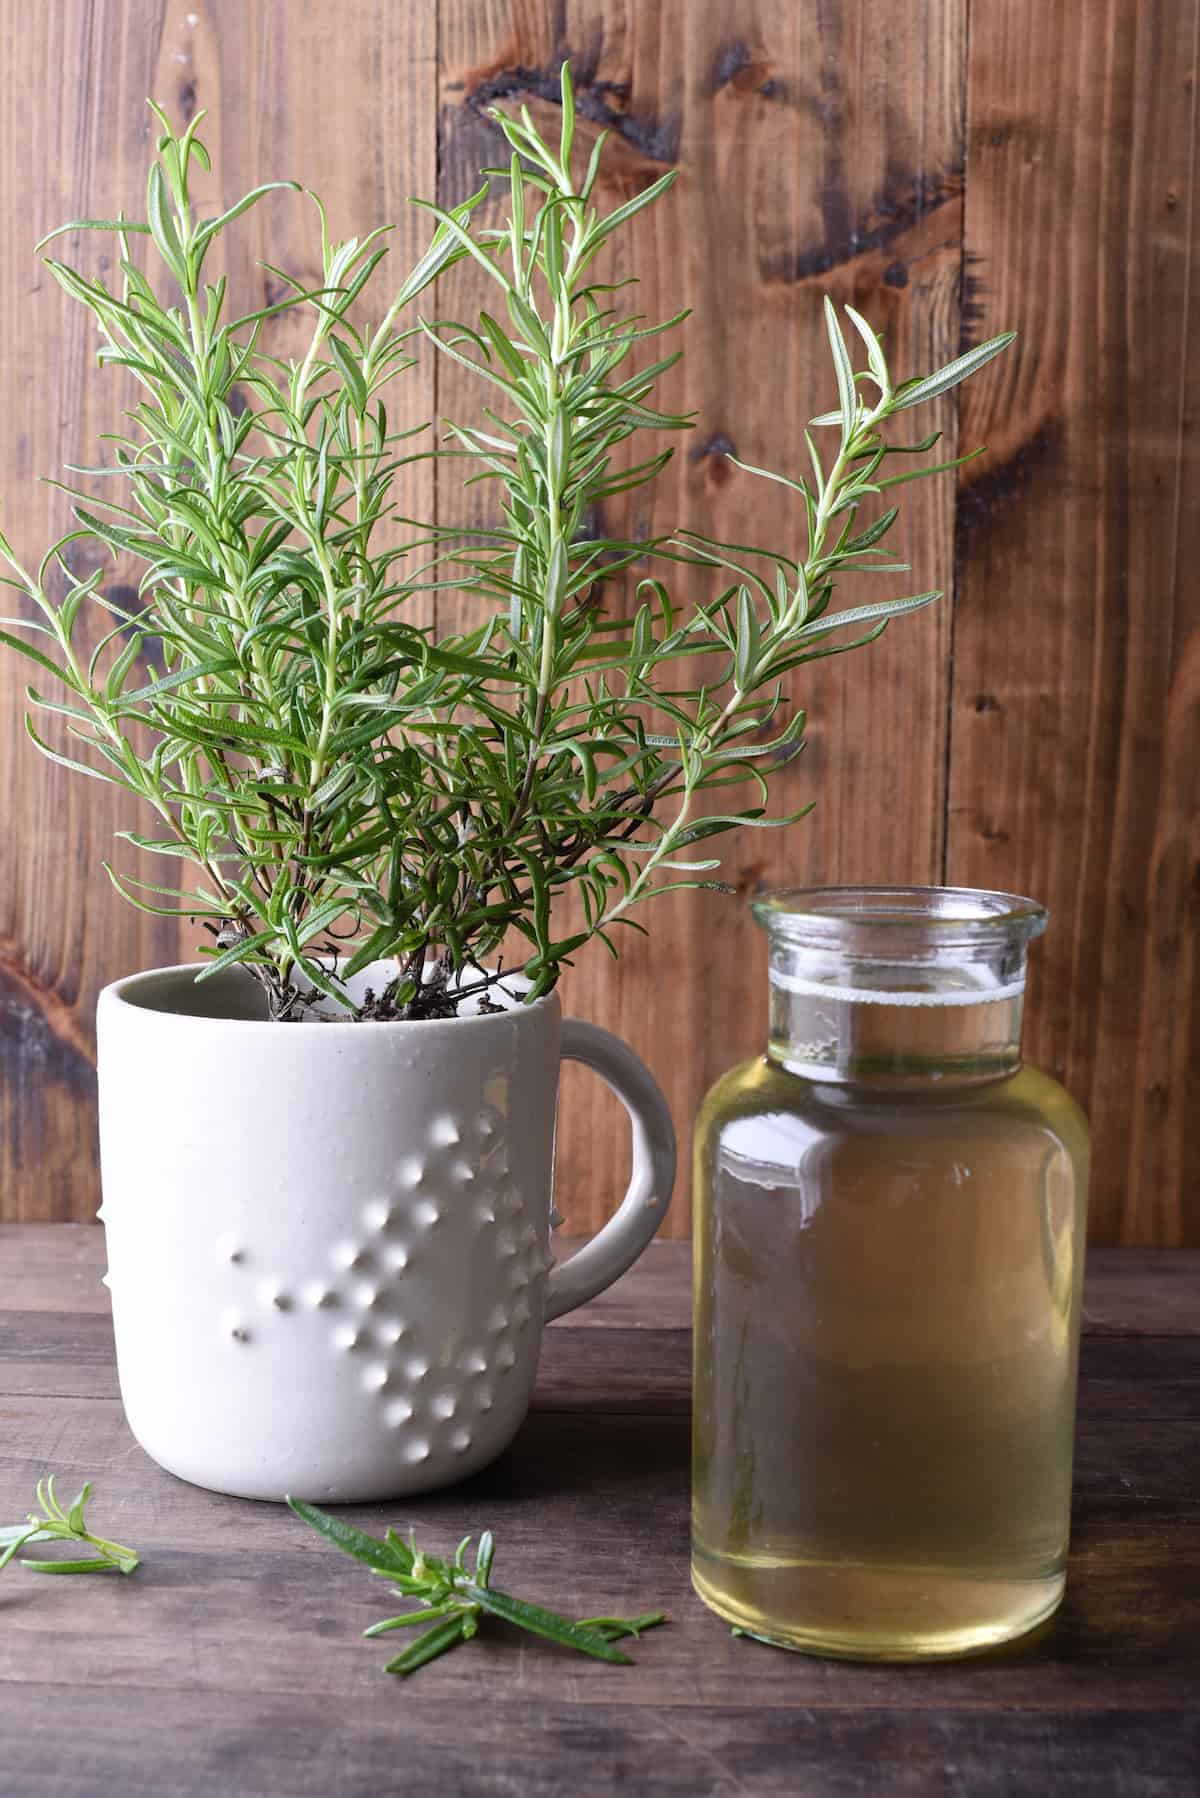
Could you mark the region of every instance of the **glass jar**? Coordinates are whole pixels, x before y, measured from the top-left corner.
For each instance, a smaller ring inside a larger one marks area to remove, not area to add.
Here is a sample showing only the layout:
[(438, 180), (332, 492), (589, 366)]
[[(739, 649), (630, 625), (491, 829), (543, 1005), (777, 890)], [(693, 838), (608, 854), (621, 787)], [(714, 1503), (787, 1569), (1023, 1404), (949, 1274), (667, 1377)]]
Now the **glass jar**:
[(786, 1647), (855, 1658), (910, 1659), (967, 1653), (1024, 1633), (1049, 1615), (1063, 1596), (1068, 1530), (1088, 1157), (1087, 1121), (1061, 1085), (1019, 1060), (1027, 948), (1047, 923), (1042, 907), (1014, 895), (949, 888), (826, 888), (768, 896), (752, 908), (769, 935), (770, 1027), (767, 1055), (730, 1071), (708, 1094), (697, 1124), (693, 1585), (709, 1607), (748, 1633)]

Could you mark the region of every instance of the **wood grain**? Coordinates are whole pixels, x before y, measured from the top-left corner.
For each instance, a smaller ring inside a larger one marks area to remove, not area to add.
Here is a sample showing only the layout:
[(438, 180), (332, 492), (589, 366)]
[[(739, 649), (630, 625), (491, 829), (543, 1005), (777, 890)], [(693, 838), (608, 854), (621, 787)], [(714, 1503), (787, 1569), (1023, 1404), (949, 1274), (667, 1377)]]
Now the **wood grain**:
[(688, 1591), (688, 1331), (662, 1321), (687, 1316), (686, 1249), (660, 1244), (617, 1326), (592, 1327), (591, 1307), (547, 1333), (534, 1409), (510, 1451), (480, 1476), (442, 1494), (349, 1513), (368, 1530), (392, 1523), (436, 1548), (486, 1524), (497, 1532), (497, 1584), (582, 1614), (665, 1605), (671, 1624), (636, 1645), (637, 1670), (595, 1668), (497, 1627), (400, 1687), (382, 1676), (383, 1650), (359, 1634), (382, 1610), (377, 1582), (342, 1562), (279, 1507), (224, 1498), (166, 1476), (133, 1443), (116, 1398), (107, 1318), (81, 1309), (81, 1277), (101, 1269), (98, 1231), (0, 1228), (0, 1517), (20, 1515), (36, 1477), (52, 1466), (67, 1483), (95, 1477), (94, 1518), (144, 1554), (132, 1580), (51, 1581), (9, 1570), (0, 1586), (0, 1716), (8, 1790), (80, 1798), (106, 1785), (123, 1793), (371, 1793), (393, 1789), (401, 1743), (405, 1783), (456, 1794), (609, 1794), (618, 1783), (647, 1794), (938, 1794), (1014, 1798), (1052, 1786), (1072, 1798), (1169, 1798), (1187, 1790), (1200, 1744), (1193, 1696), (1200, 1637), (1200, 1506), (1193, 1472), (1200, 1443), (1200, 1334), (1159, 1336), (1178, 1279), (1197, 1280), (1196, 1255), (1099, 1254), (1090, 1269), (1086, 1310), (1123, 1318), (1123, 1336), (1084, 1331), (1072, 1560), (1064, 1606), (1050, 1625), (1001, 1653), (919, 1669), (832, 1663), (738, 1642)]
[(1200, 592), (1195, 577), (1200, 521), (1192, 496), (1200, 466), (1195, 421), (1200, 382), (1196, 308), (1200, 247), (1194, 225), (1198, 6), (1191, 0), (1105, 0), (1080, 34), (1068, 8), (995, 5), (973, 8), (969, 92), (970, 139), (965, 244), (971, 334), (1020, 323), (1019, 350), (963, 392), (963, 432), (991, 431), (991, 456), (966, 471), (959, 500), (960, 588), (956, 614), (948, 867), (953, 880), (1032, 892), (1051, 905), (1051, 931), (1038, 955), (1028, 1033), (1028, 1053), (1066, 1082), (1091, 1115), (1095, 1145), (1092, 1226), (1098, 1240), (1168, 1244), (1200, 1240), (1200, 1148), (1187, 1120), (1199, 1112), (1200, 984), (1195, 931), (1200, 912)]
[[(143, 1762), (132, 1762), (121, 1714), (136, 1694), (120, 1686), (89, 1690), (72, 1704), (73, 1723), (87, 1742), (92, 1790), (117, 1787), (131, 1798), (151, 1798), (229, 1790), (235, 1780), (239, 1798), (321, 1798), (373, 1798), (395, 1778), (401, 1728), (405, 1783), (466, 1798), (562, 1798), (564, 1767), (570, 1767), (572, 1798), (608, 1798), (619, 1788), (664, 1798), (877, 1798), (882, 1769), (890, 1798), (1009, 1798), (1034, 1789), (1050, 1763), (1060, 1798), (1169, 1798), (1188, 1790), (1200, 1745), (1200, 1725), (1186, 1713), (1119, 1708), (1075, 1713), (1045, 1709), (1017, 1718), (955, 1706), (906, 1719), (894, 1709), (795, 1707), (773, 1711), (688, 1705), (647, 1712), (618, 1699), (605, 1705), (580, 1707), (537, 1697), (535, 1714), (479, 1702), (486, 1690), (481, 1679), (471, 1688), (472, 1728), (464, 1732), (461, 1699), (382, 1706), (361, 1699), (348, 1722), (344, 1702), (323, 1693), (314, 1699), (175, 1692), (155, 1696), (142, 1729)], [(35, 1792), (73, 1795), (86, 1789), (61, 1779), (62, 1735), (55, 1720), (63, 1689), (47, 1683), (22, 1688), (20, 1765)]]
[[(47, 229), (83, 211), (106, 217), (144, 181), (145, 96), (153, 87), (161, 8), (140, 32), (127, 15), (101, 21), (93, 4), (41, 10), (5, 1), (0, 11), (0, 44), (8, 98), (0, 116), (0, 316), (3, 320), (0, 410), (6, 421), (0, 475), (5, 527), (19, 553), (34, 562), (71, 521), (64, 496), (38, 482), (68, 460), (87, 461), (99, 431), (115, 428), (119, 414), (113, 384), (96, 381), (92, 328), (33, 256), (33, 244)], [(113, 788), (71, 777), (34, 754), (22, 732), (26, 667), (6, 652), (0, 670), (0, 747), (7, 778), (5, 847), (0, 862), (0, 1138), (5, 1169), (0, 1188), (5, 1216), (86, 1216), (95, 1204), (94, 1058), (90, 1022), (94, 994), (105, 973), (177, 958), (174, 922), (149, 918), (114, 904), (99, 862), (126, 814)], [(5, 587), (3, 610), (20, 599)], [(133, 858), (132, 872), (152, 878)]]
[[(691, 1367), (689, 1330), (670, 1331), (646, 1325), (653, 1311), (641, 1303), (642, 1328), (605, 1328), (599, 1346), (586, 1319), (561, 1325), (547, 1338), (534, 1405), (539, 1410), (676, 1416), (690, 1411)], [(1087, 1426), (1100, 1414), (1118, 1427), (1200, 1422), (1200, 1344), (1195, 1337), (1155, 1338), (1101, 1336), (1086, 1338), (1080, 1361), (1080, 1415)], [(111, 1321), (100, 1313), (39, 1310), (35, 1331), (26, 1339), (21, 1332), (22, 1311), (0, 1309), (0, 1392), (52, 1402), (66, 1396), (112, 1400), (118, 1397)], [(1192, 1495), (1196, 1469), (1183, 1464), (1138, 1470), (1139, 1492), (1170, 1498)], [(1115, 1473), (1104, 1461), (1114, 1442), (1105, 1435), (1094, 1446), (1094, 1475), (1111, 1486)], [(587, 1367), (597, 1355), (605, 1376), (589, 1389)], [(1133, 1490), (1128, 1473), (1119, 1477)]]
[[(1144, 1336), (1150, 1324), (1157, 1338), (1195, 1336), (1200, 1316), (1200, 1252), (1091, 1248), (1088, 1253), (1084, 1297), (1084, 1333), (1088, 1336)], [(40, 1310), (109, 1315), (110, 1299), (99, 1278), (104, 1266), (103, 1239), (92, 1226), (17, 1226), (0, 1222), (0, 1310)], [(658, 1239), (614, 1286), (569, 1316), (570, 1327), (688, 1329), (691, 1322), (691, 1249), (688, 1243)], [(581, 1246), (583, 1240), (555, 1235), (554, 1251), (561, 1262)]]
[[(776, 0), (728, 9), (676, 0), (655, 7), (577, 0), (554, 7), (494, 3), (443, 6), (441, 36), (442, 201), (468, 193), (479, 163), (500, 159), (503, 139), (486, 116), (487, 103), (525, 104), (556, 131), (558, 66), (569, 55), (576, 78), (583, 151), (604, 124), (612, 133), (606, 202), (628, 197), (673, 167), (680, 178), (668, 199), (630, 228), (606, 278), (638, 272), (637, 309), (659, 319), (690, 305), (685, 360), (663, 383), (662, 404), (697, 419), (651, 494), (636, 492), (605, 508), (605, 525), (639, 538), (690, 526), (722, 539), (792, 546), (799, 524), (776, 487), (735, 471), (728, 454), (786, 470), (804, 461), (803, 424), (829, 401), (829, 355), (820, 311), (824, 291), (857, 304), (886, 334), (907, 367), (947, 360), (957, 346), (963, 144), (961, 135), (965, 8), (960, 0), (921, 0), (895, 34), (875, 30), (870, 0), (801, 8)], [(745, 832), (725, 854), (723, 872), (740, 899), (687, 891), (655, 902), (643, 917), (652, 939), (626, 938), (619, 978), (602, 954), (586, 954), (564, 983), (564, 1003), (631, 1040), (662, 1082), (685, 1139), (702, 1092), (730, 1063), (758, 1052), (766, 1034), (762, 945), (741, 898), (765, 887), (832, 879), (933, 880), (942, 858), (948, 612), (943, 607), (904, 623), (867, 655), (818, 663), (792, 691), (811, 716), (806, 753), (778, 784), (775, 805), (783, 813), (817, 799), (817, 811), (793, 832)], [(619, 1113), (597, 1082), (573, 1068), (563, 1078), (559, 1203), (576, 1228), (599, 1221), (624, 1186), (628, 1151)], [(950, 585), (952, 489), (914, 491), (903, 542), (923, 586)], [(468, 374), (439, 370), (438, 408), (453, 415), (478, 403)], [(481, 524), (487, 513), (463, 511), (453, 474), (440, 474), (441, 518)], [(477, 304), (484, 275), (472, 267), (454, 274), (454, 306)], [(684, 1154), (669, 1229), (688, 1230), (690, 1169)], [(953, 437), (954, 411), (947, 401), (937, 419)]]
[[(817, 880), (952, 880), (1033, 891), (1054, 913), (1032, 983), (1028, 1047), (1089, 1109), (1097, 1132), (1095, 1241), (1200, 1246), (1198, 1106), (1200, 837), (1196, 467), (1196, 79), (1200, 0), (1101, 0), (1082, 33), (1071, 8), (962, 0), (662, 0), (366, 0), (287, 9), (274, 0), (63, 0), (53, 9), (0, 0), (0, 44), (10, 94), (0, 121), (0, 486), (8, 529), (31, 555), (68, 522), (64, 499), (36, 480), (82, 454), (119, 415), (120, 384), (94, 369), (85, 317), (44, 277), (30, 251), (40, 232), (75, 212), (107, 212), (139, 191), (147, 146), (143, 95), (154, 91), (180, 112), (207, 105), (217, 199), (284, 172), (318, 187), (346, 233), (397, 219), (396, 262), (409, 257), (423, 230), (403, 204), (412, 191), (461, 199), (500, 142), (486, 107), (520, 101), (552, 124), (559, 60), (573, 59), (583, 140), (611, 128), (609, 193), (625, 197), (673, 166), (680, 180), (666, 203), (637, 221), (611, 272), (641, 274), (640, 304), (657, 316), (691, 305), (686, 358), (663, 397), (698, 417), (653, 497), (611, 502), (609, 522), (648, 535), (676, 524), (773, 543), (795, 528), (778, 492), (734, 470), (729, 452), (784, 468), (799, 463), (803, 421), (828, 398), (820, 295), (853, 300), (885, 331), (898, 363), (924, 366), (1002, 325), (1021, 329), (1019, 348), (940, 409), (949, 447), (990, 440), (989, 456), (954, 479), (906, 490), (905, 548), (920, 584), (947, 588), (943, 605), (898, 624), (868, 653), (820, 664), (793, 693), (810, 711), (809, 748), (778, 786), (778, 805), (818, 804), (796, 830), (731, 839), (725, 869), (740, 893)], [(96, 1205), (92, 1004), (105, 979), (185, 952), (180, 930), (125, 909), (98, 871), (114, 829), (133, 821), (121, 797), (40, 762), (21, 738), (23, 666), (0, 656), (0, 749), (11, 772), (0, 878), (0, 1218), (87, 1218)], [(658, 901), (618, 971), (596, 950), (563, 983), (564, 1006), (631, 1039), (665, 1084), (685, 1144), (698, 1099), (717, 1072), (761, 1047), (765, 1007), (762, 945), (739, 900), (689, 892)], [(571, 1067), (564, 1073), (558, 1202), (579, 1232), (606, 1216), (627, 1177), (624, 1114), (596, 1080)], [(312, 271), (313, 236), (301, 202), (277, 196), (245, 223), (230, 280), (249, 294), (264, 291), (257, 257)], [(425, 360), (403, 394), (412, 422), (476, 405), (465, 376)], [(404, 508), (451, 522), (478, 519), (452, 465), (413, 471)], [(464, 265), (438, 295), (446, 313), (474, 304), (479, 274)], [(688, 1232), (687, 1155), (668, 1229)]]
[[(66, 496), (38, 482), (67, 461), (97, 461), (100, 432), (117, 428), (130, 391), (94, 365), (92, 325), (32, 255), (35, 240), (67, 218), (139, 210), (150, 146), (145, 97), (153, 94), (180, 120), (203, 106), (215, 173), (203, 196), (215, 212), (260, 180), (287, 175), (319, 190), (329, 207), (331, 228), (344, 237), (395, 220), (394, 261), (407, 268), (427, 230), (404, 203), (410, 191), (431, 191), (435, 180), (435, 0), (407, 0), (403, 7), (348, 0), (336, 7), (284, 8), (265, 0), (68, 0), (49, 9), (0, 0), (0, 64), (6, 72), (6, 103), (0, 111), (0, 401), (0, 488), (6, 532), (32, 562), (71, 522)], [(0, 1217), (90, 1218), (97, 1204), (92, 1013), (98, 987), (122, 974), (191, 957), (186, 927), (140, 914), (117, 899), (102, 870), (116, 829), (140, 825), (128, 796), (45, 763), (23, 738), (25, 666), (7, 651), (0, 659), (0, 750), (8, 776), (4, 848), (0, 858)], [(314, 278), (320, 266), (315, 216), (297, 196), (273, 195), (235, 228), (236, 260), (228, 269), (233, 304), (279, 298), (259, 260)], [(432, 413), (432, 376), (411, 372), (388, 406), (399, 428)], [(410, 472), (398, 496), (402, 511), (429, 516), (433, 489), (425, 464)], [(102, 271), (108, 239), (65, 239), (85, 267)], [(161, 880), (161, 865), (118, 843), (116, 859), (137, 876)], [(296, 315), (288, 314), (263, 341), (276, 353), (289, 354)], [(311, 103), (318, 69), (323, 90), (338, 96), (337, 110)], [(118, 566), (112, 586), (129, 579)]]

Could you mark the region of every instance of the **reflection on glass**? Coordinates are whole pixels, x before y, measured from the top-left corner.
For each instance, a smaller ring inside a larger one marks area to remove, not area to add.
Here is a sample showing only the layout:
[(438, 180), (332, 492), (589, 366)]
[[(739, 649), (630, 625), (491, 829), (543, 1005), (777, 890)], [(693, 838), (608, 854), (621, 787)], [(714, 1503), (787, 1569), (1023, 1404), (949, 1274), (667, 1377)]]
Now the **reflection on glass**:
[[(958, 943), (925, 915), (946, 896), (913, 898), (896, 919), (866, 915), (860, 889), (857, 910), (826, 913), (815, 950), (794, 910), (763, 907), (772, 939), (773, 1024), (768, 1056), (729, 1073), (708, 1096), (697, 1126), (696, 1373), (693, 1579), (703, 1599), (734, 1623), (784, 1645), (857, 1656), (903, 1658), (964, 1652), (1020, 1633), (1053, 1611), (1062, 1594), (1068, 1527), (1087, 1149), (1084, 1119), (1058, 1084), (1018, 1062), (1025, 947), (1045, 915), (998, 894), (994, 912), (963, 920)], [(797, 894), (794, 905), (833, 902)]]

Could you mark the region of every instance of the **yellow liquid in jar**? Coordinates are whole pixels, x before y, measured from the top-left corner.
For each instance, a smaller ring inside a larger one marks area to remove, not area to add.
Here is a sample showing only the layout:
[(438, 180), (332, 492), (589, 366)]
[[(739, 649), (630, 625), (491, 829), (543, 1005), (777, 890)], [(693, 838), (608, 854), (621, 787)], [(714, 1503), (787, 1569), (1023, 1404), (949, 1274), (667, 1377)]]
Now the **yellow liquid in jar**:
[(734, 1071), (709, 1094), (697, 1131), (696, 1340), (692, 1579), (702, 1599), (730, 1622), (780, 1645), (855, 1658), (909, 1659), (972, 1652), (1023, 1633), (1053, 1612), (1062, 1595), (1068, 1534), (1086, 1166), (1086, 1124), (1058, 1084), (1032, 1071), (943, 1091), (890, 1091), (804, 1080), (765, 1060)]

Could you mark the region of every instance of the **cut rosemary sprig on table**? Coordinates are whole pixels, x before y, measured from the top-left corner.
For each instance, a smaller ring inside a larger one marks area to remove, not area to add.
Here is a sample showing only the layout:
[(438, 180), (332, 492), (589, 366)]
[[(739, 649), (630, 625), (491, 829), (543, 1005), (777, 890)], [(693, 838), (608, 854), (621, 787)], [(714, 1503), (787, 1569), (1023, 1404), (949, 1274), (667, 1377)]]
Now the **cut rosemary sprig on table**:
[(69, 1541), (88, 1545), (97, 1552), (87, 1559), (34, 1560), (21, 1556), (17, 1563), (30, 1570), (44, 1573), (63, 1574), (115, 1571), (130, 1575), (139, 1565), (139, 1558), (134, 1550), (96, 1535), (87, 1530), (84, 1511), (93, 1489), (89, 1481), (65, 1511), (57, 1498), (54, 1475), (37, 1482), (36, 1494), (42, 1515), (31, 1513), (25, 1523), (0, 1528), (0, 1571), (18, 1556), (20, 1550), (29, 1544), (52, 1541)]
[(404, 1595), (417, 1600), (419, 1607), (373, 1624), (363, 1634), (371, 1638), (401, 1628), (430, 1625), (407, 1649), (386, 1664), (385, 1671), (404, 1676), (475, 1635), (481, 1612), (611, 1664), (631, 1664), (630, 1657), (611, 1645), (616, 1639), (639, 1634), (666, 1621), (662, 1611), (633, 1618), (598, 1617), (574, 1621), (492, 1588), (489, 1583), (495, 1545), (491, 1532), (481, 1534), (472, 1569), (465, 1562), (472, 1537), (462, 1539), (451, 1562), (425, 1553), (389, 1529), (383, 1542), (310, 1504), (288, 1498), (291, 1510), (332, 1544), (394, 1584)]

